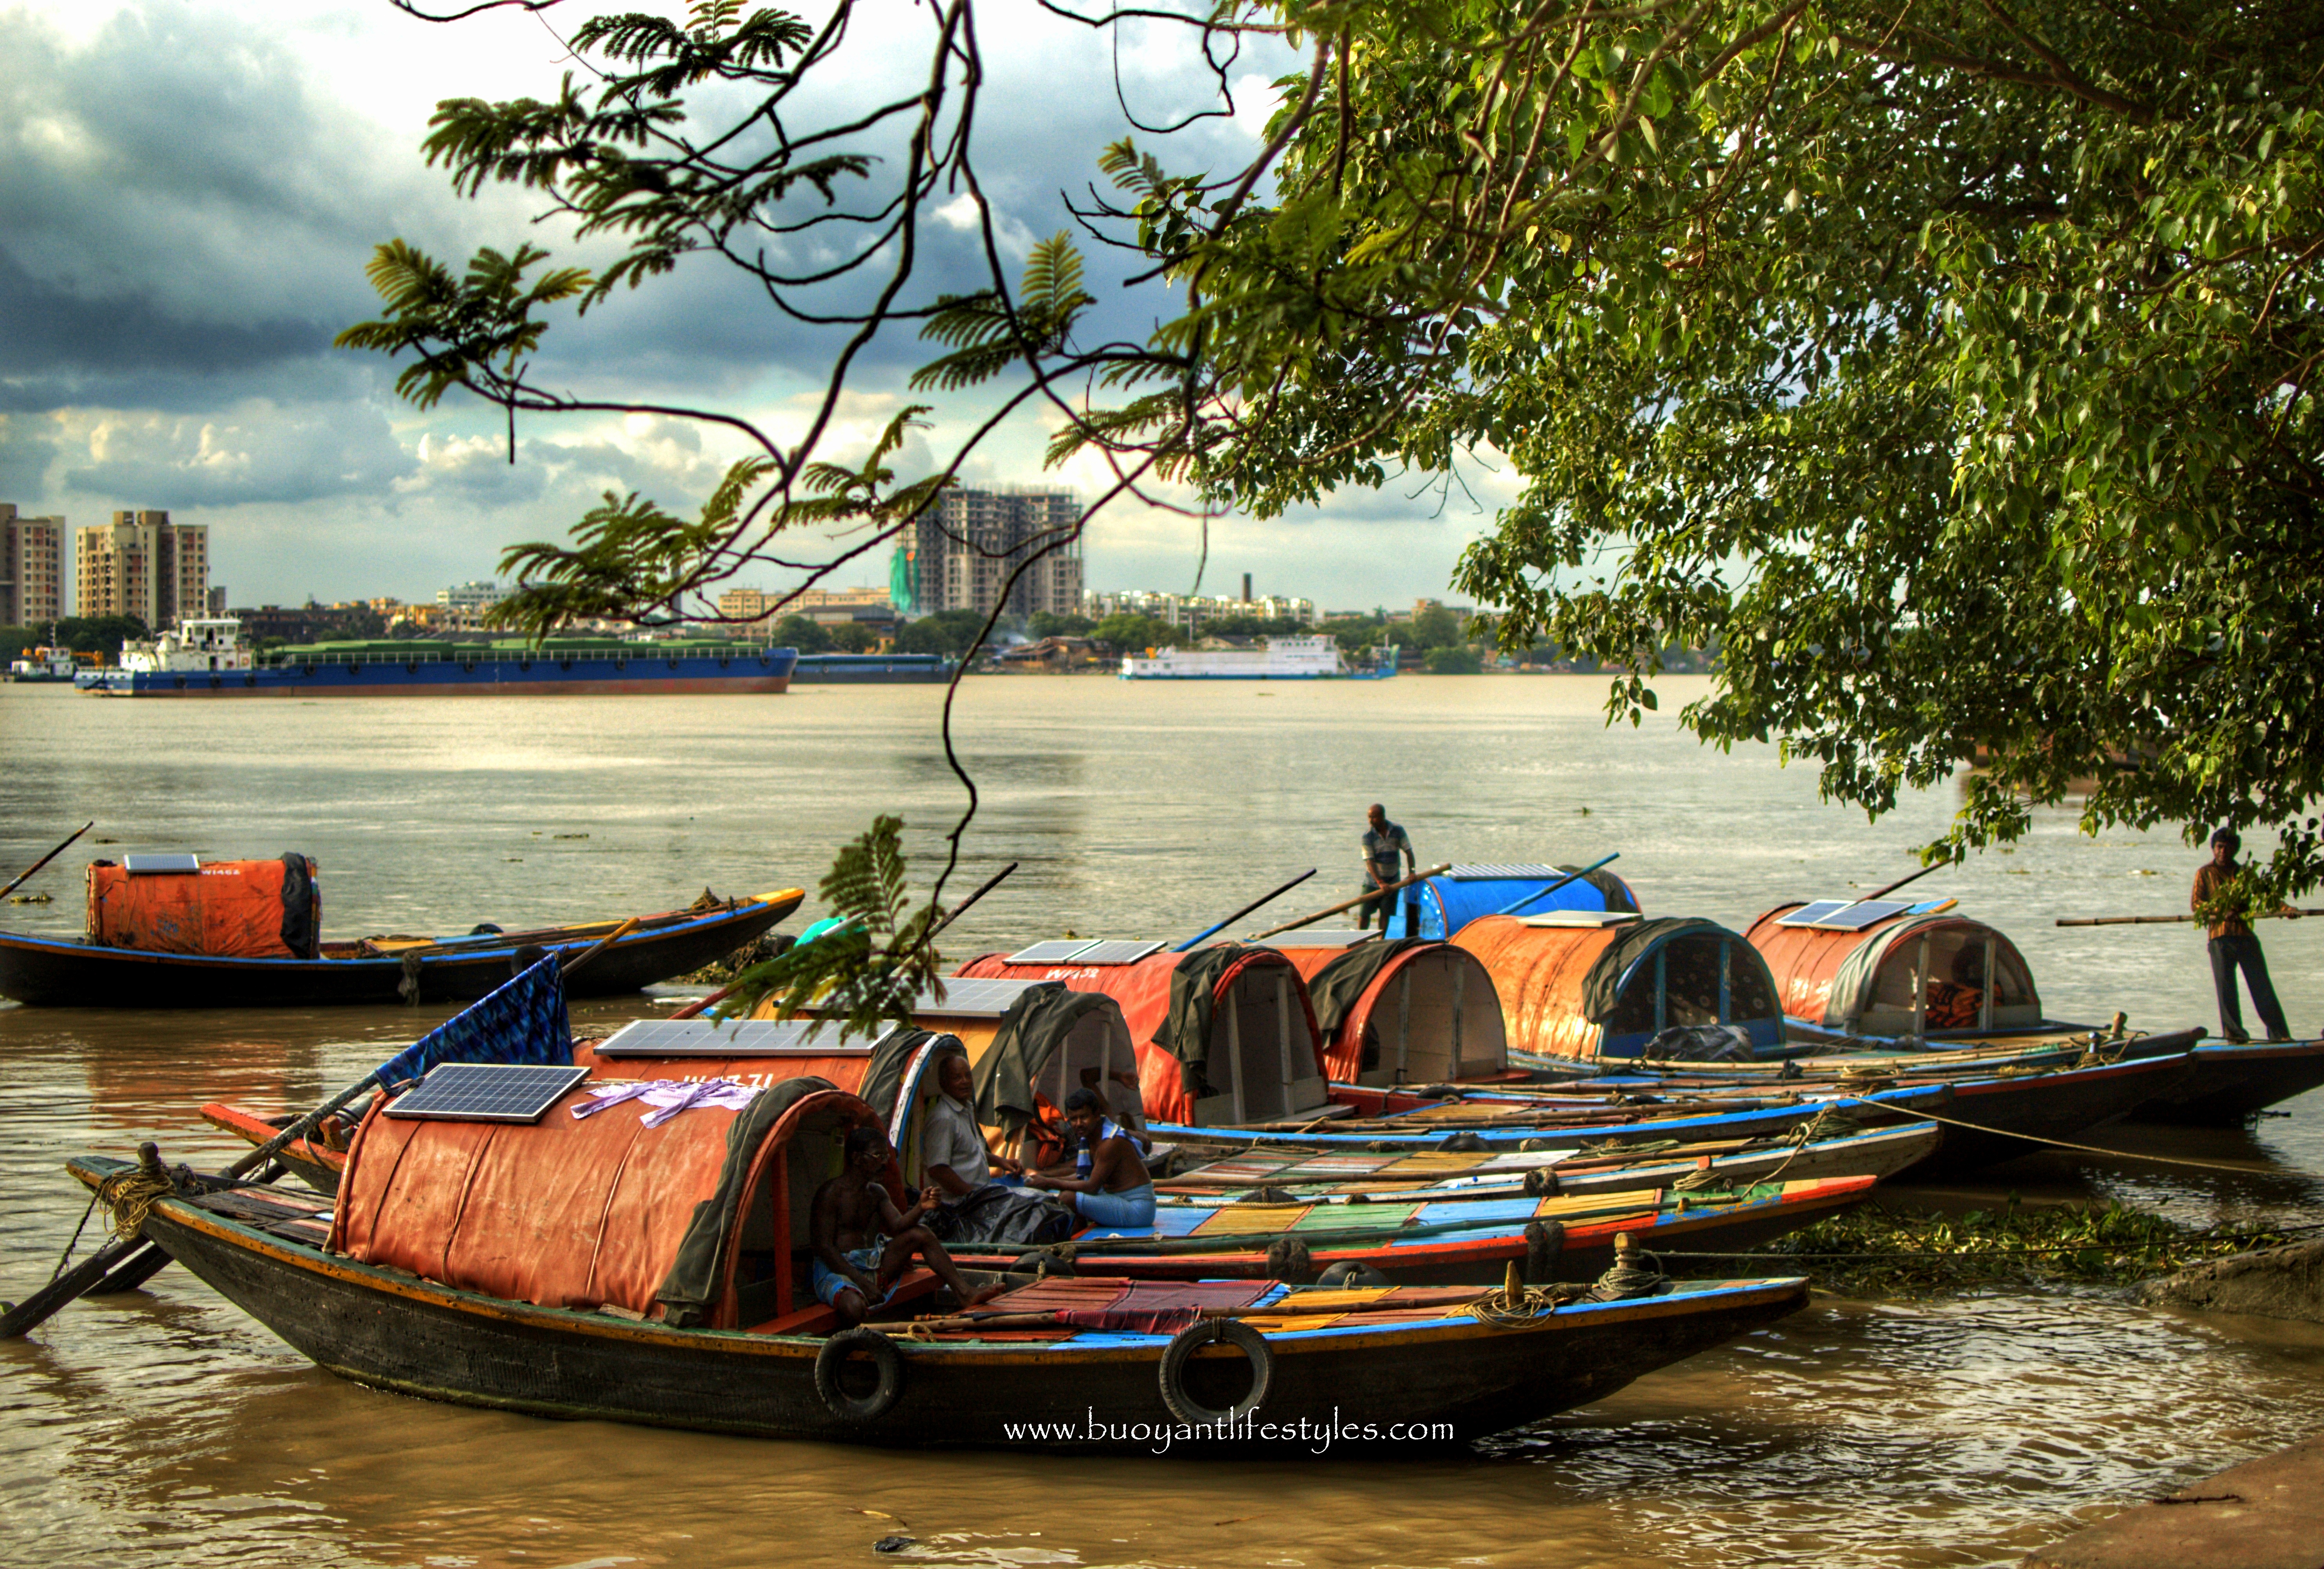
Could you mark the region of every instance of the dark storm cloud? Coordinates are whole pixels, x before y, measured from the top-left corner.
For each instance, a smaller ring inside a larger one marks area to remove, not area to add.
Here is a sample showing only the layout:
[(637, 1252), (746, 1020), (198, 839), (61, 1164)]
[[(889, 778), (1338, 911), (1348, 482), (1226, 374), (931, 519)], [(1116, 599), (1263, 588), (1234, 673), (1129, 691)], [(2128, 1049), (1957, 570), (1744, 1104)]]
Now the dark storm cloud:
[(280, 319), (247, 323), (188, 319), (139, 296), (93, 297), (34, 277), (0, 245), (0, 409), (49, 408), (73, 400), (95, 380), (158, 371), (212, 375), (318, 354), (327, 346), (332, 331), (324, 322)]

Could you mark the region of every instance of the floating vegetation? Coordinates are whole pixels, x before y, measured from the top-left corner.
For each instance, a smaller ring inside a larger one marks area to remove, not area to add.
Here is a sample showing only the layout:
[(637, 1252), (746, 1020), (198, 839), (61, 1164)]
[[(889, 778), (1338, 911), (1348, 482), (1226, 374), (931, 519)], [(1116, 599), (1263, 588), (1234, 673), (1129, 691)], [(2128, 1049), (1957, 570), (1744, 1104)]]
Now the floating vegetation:
[(1760, 1251), (1758, 1257), (1795, 1260), (1820, 1288), (1856, 1297), (1913, 1297), (1998, 1284), (2124, 1286), (2219, 1257), (2285, 1243), (2308, 1228), (2190, 1228), (2160, 1215), (2116, 1204), (2025, 1209), (2012, 1196), (2005, 1208), (1960, 1214), (1899, 1213), (1870, 1204), (1802, 1229)]

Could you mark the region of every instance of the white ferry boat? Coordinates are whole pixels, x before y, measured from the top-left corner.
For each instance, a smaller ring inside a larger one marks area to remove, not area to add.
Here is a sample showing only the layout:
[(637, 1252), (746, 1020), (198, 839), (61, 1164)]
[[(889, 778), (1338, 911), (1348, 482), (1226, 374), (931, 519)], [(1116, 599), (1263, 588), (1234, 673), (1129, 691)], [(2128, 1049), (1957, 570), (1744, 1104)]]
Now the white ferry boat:
[(1389, 647), (1378, 668), (1361, 670), (1351, 669), (1342, 655), (1334, 638), (1328, 635), (1270, 636), (1259, 648), (1206, 651), (1163, 650), (1123, 657), (1120, 675), (1123, 679), (1292, 680), (1332, 678), (1379, 678), (1396, 674), (1396, 649)]

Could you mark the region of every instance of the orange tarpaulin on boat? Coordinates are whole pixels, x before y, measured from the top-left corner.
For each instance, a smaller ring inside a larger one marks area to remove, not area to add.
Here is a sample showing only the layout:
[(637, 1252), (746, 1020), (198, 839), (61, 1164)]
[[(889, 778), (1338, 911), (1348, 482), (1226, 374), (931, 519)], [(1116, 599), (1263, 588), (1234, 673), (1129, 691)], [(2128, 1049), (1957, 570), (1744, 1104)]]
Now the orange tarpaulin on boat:
[[(1332, 1079), (1342, 1083), (1389, 1084), (1484, 1076), (1507, 1068), (1507, 1033), (1492, 976), (1470, 952), (1449, 944), (1433, 942), (1392, 952), (1343, 1009), (1324, 1045)], [(1351, 953), (1348, 946), (1301, 946), (1297, 932), (1280, 939), (1278, 946), (1311, 986)]]
[(294, 854), (272, 860), (206, 863), (197, 872), (131, 874), (124, 866), (99, 860), (88, 866), (88, 936), (97, 945), (145, 951), (245, 958), (312, 958), (318, 955), (319, 899), (312, 860)]
[[(1198, 1103), (1185, 1062), (1167, 1039), (1174, 974), (1203, 954), (1159, 953), (1127, 964), (1011, 964), (1004, 955), (985, 955), (960, 966), (958, 977), (1059, 981), (1074, 991), (1105, 992), (1118, 1002), (1137, 1055), (1141, 1100), (1148, 1121), (1164, 1122), (1255, 1121), (1289, 1114), (1325, 1100), (1323, 1049), (1304, 981), (1286, 955), (1271, 948), (1237, 949), (1211, 976), (1213, 1018), (1196, 1078), (1208, 1082), (1214, 1094)], [(1240, 1115), (1230, 1104), (1240, 1098)]]
[[(877, 1121), (864, 1103), (814, 1078), (793, 1078), (761, 1093), (747, 1108), (696, 1105), (657, 1127), (645, 1126), (643, 1103), (626, 1101), (576, 1120), (572, 1109), (591, 1100), (586, 1079), (532, 1124), (399, 1118), (373, 1110), (355, 1137), (340, 1185), (329, 1246), (361, 1262), (402, 1269), (429, 1280), (505, 1299), (583, 1311), (607, 1306), (646, 1316), (689, 1304), (715, 1325), (731, 1318), (737, 1250), (772, 1258), (770, 1279), (788, 1294), (792, 1248), (805, 1246), (806, 1204), (816, 1184), (839, 1171), (837, 1138), (848, 1126)], [(809, 1144), (798, 1137), (810, 1121), (820, 1130)], [(891, 1166), (887, 1182), (900, 1204), (900, 1184)]]

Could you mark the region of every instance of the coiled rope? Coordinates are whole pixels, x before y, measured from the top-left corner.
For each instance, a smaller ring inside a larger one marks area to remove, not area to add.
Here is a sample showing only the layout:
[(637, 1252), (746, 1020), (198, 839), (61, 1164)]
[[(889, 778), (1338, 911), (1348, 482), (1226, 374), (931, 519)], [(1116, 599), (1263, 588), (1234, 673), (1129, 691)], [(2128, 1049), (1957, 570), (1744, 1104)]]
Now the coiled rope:
[(125, 1168), (108, 1176), (98, 1184), (94, 1197), (110, 1212), (115, 1235), (125, 1241), (139, 1235), (155, 1202), (174, 1193), (176, 1188), (168, 1173), (156, 1163)]

